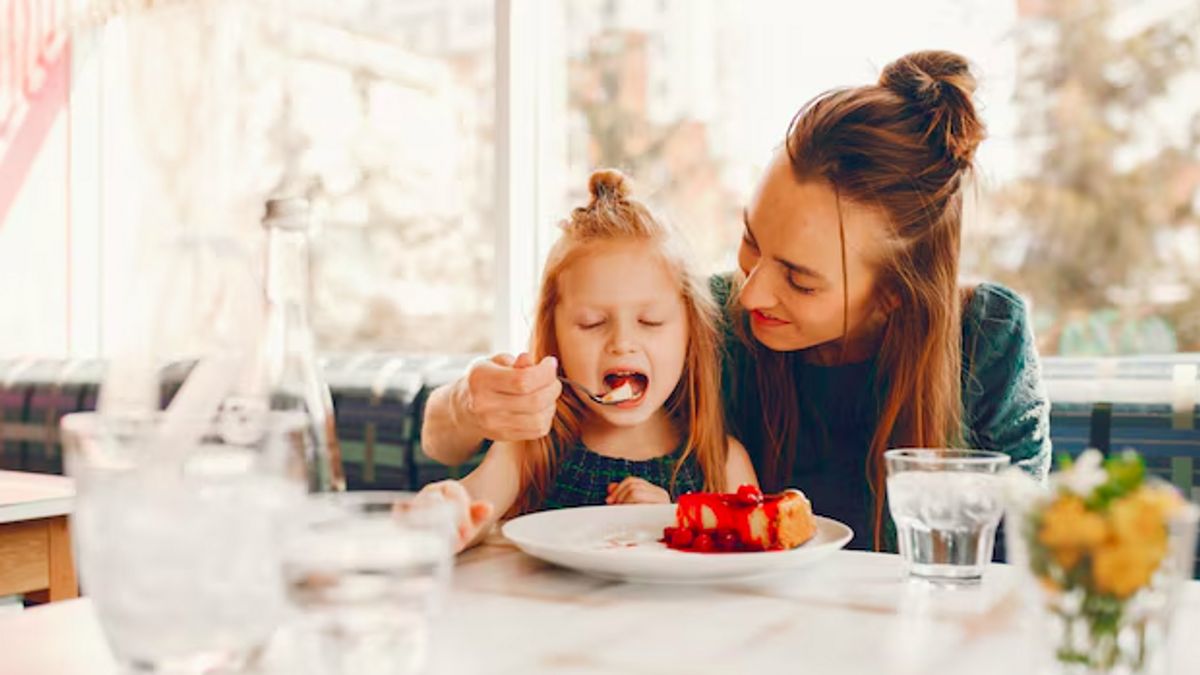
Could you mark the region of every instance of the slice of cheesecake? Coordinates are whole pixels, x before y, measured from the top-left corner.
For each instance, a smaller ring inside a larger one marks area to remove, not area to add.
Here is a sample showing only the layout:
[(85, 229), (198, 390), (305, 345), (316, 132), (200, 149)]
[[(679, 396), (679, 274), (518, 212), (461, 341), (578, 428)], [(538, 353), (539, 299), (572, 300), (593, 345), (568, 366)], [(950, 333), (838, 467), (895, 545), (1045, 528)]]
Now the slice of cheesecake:
[(734, 493), (688, 493), (679, 497), (676, 512), (676, 526), (664, 528), (664, 543), (675, 549), (702, 552), (737, 552), (790, 549), (805, 543), (816, 534), (816, 526), (810, 502), (800, 490), (790, 489), (777, 494), (765, 495), (755, 486), (743, 485)]

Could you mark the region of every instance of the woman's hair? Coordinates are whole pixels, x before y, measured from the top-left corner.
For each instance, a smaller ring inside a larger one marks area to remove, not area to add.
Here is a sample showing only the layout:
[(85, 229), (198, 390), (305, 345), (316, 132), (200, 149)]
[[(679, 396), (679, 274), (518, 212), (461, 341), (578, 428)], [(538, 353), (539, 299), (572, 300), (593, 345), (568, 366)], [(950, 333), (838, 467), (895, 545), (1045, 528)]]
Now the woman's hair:
[[(971, 171), (975, 150), (986, 134), (971, 99), (976, 82), (965, 59), (955, 53), (925, 50), (904, 56), (885, 67), (877, 84), (826, 92), (806, 104), (791, 121), (785, 145), (796, 181), (821, 181), (831, 186), (838, 200), (844, 283), (846, 273), (842, 199), (873, 209), (885, 215), (890, 227), (881, 248), (875, 297), (885, 297), (895, 304), (884, 329), (877, 367), (881, 398), (877, 426), (870, 442), (867, 477), (875, 498), (875, 547), (880, 548), (885, 484), (883, 453), (887, 448), (903, 446), (943, 447), (962, 444), (961, 360), (961, 304), (958, 279), (964, 177)], [(757, 345), (746, 335), (744, 314), (734, 325), (756, 352), (756, 376), (765, 433), (766, 483), (775, 487), (788, 477), (798, 433), (800, 397), (790, 364), (797, 354), (775, 352)], [(731, 309), (740, 313), (734, 296)]]
[[(572, 210), (570, 217), (561, 223), (562, 234), (548, 253), (535, 312), (530, 350), (535, 359), (561, 355), (555, 328), (555, 309), (560, 299), (559, 277), (568, 266), (587, 253), (593, 244), (617, 241), (638, 242), (653, 250), (677, 280), (689, 327), (687, 349), (681, 378), (664, 406), (686, 440), (672, 476), (672, 486), (683, 462), (691, 456), (699, 464), (708, 490), (723, 489), (727, 446), (720, 395), (720, 343), (717, 325), (718, 309), (711, 298), (705, 280), (693, 271), (679, 239), (642, 204), (629, 197), (630, 188), (623, 174), (614, 170), (598, 170), (589, 178), (590, 203)], [(516, 507), (519, 512), (534, 509), (546, 498), (559, 454), (579, 443), (583, 419), (589, 412), (577, 392), (568, 387), (559, 399), (549, 436), (526, 442), (522, 471), (524, 492)]]

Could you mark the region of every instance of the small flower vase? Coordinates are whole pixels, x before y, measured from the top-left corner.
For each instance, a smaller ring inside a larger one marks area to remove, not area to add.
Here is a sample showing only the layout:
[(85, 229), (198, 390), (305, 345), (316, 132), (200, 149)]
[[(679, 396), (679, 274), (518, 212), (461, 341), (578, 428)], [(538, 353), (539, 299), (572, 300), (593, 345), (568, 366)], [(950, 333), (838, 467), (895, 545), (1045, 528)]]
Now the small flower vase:
[(1009, 562), (1017, 567), (1039, 652), (1039, 671), (1059, 675), (1165, 675), (1170, 672), (1168, 661), (1170, 625), (1182, 583), (1193, 575), (1198, 516), (1197, 507), (1183, 500), (1171, 485), (1151, 478), (1120, 498), (1104, 501), (1096, 499), (1093, 493), (1079, 494), (1066, 491), (1026, 490), (1019, 499), (1010, 499), (1006, 528)]

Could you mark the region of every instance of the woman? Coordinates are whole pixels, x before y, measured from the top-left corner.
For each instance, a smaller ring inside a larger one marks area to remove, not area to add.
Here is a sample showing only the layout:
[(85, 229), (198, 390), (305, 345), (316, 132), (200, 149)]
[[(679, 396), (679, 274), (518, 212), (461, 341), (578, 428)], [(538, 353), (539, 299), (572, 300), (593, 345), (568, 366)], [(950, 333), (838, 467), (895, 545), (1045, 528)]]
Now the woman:
[[(847, 522), (856, 532), (852, 548), (892, 548), (885, 512), (883, 452), (888, 447), (971, 447), (1001, 451), (1035, 475), (1044, 476), (1049, 464), (1048, 405), (1040, 380), (1040, 369), (1023, 302), (1009, 290), (990, 284), (960, 291), (958, 277), (963, 188), (984, 130), (971, 99), (975, 83), (965, 59), (949, 52), (918, 52), (887, 65), (877, 84), (826, 93), (801, 108), (746, 210), (738, 274), (712, 279), (713, 292), (726, 309), (724, 395), (729, 425), (749, 452), (766, 489), (795, 486), (807, 491), (817, 512)], [(555, 361), (500, 355), (473, 367), (463, 380), (434, 392), (427, 407), (423, 440), (426, 453), (449, 464), (466, 460), (482, 438), (525, 439), (546, 434), (559, 390)]]

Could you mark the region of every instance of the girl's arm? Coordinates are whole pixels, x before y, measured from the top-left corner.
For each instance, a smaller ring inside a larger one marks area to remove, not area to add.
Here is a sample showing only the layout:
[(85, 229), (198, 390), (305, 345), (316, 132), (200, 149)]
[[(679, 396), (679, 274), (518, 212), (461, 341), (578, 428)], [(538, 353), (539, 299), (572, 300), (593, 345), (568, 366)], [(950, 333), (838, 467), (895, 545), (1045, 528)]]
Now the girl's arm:
[[(630, 476), (618, 484), (613, 483), (608, 486), (608, 496), (605, 503), (612, 504), (637, 503), (670, 503), (670, 496), (666, 490), (641, 478)], [(731, 436), (727, 436), (728, 452), (724, 480), (724, 490), (731, 493), (736, 492), (739, 486), (746, 484), (758, 485), (756, 474), (747, 452), (742, 444)]]
[(727, 492), (736, 492), (739, 486), (745, 484), (751, 484), (757, 487), (758, 482), (755, 470), (748, 454), (743, 445), (733, 437), (727, 437), (728, 445), (728, 455), (726, 465), (726, 478), (725, 483)]
[(421, 490), (422, 494), (436, 493), (449, 500), (458, 502), (462, 510), (463, 518), (458, 525), (458, 551), (464, 550), (479, 543), (498, 519), (509, 510), (516, 501), (522, 488), (520, 465), (520, 443), (496, 442), (488, 450), (481, 464), (461, 481), (444, 481), (428, 485)]

